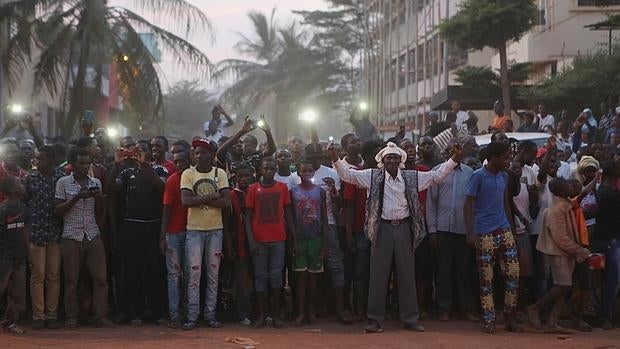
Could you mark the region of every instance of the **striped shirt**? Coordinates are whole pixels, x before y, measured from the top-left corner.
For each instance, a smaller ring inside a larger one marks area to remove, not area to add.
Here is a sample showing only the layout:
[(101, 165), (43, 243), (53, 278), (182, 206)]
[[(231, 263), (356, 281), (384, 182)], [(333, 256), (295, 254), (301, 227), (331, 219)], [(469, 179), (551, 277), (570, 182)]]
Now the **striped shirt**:
[[(88, 241), (92, 241), (100, 234), (95, 217), (95, 198), (80, 199), (69, 211), (63, 218), (64, 225), (63, 229), (62, 238), (70, 239), (81, 242), (86, 237)], [(74, 178), (72, 174), (59, 179), (56, 185), (56, 189), (55, 198), (64, 201), (68, 201), (77, 196), (82, 187)], [(87, 187), (95, 187), (102, 188), (100, 180), (89, 176)]]

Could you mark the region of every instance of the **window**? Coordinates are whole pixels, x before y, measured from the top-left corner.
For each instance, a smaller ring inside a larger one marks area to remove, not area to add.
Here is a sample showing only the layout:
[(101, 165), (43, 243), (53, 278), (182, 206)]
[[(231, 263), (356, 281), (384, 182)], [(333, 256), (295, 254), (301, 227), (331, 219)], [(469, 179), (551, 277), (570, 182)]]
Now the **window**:
[(577, 6), (582, 7), (604, 6), (620, 6), (620, 0), (577, 0)]

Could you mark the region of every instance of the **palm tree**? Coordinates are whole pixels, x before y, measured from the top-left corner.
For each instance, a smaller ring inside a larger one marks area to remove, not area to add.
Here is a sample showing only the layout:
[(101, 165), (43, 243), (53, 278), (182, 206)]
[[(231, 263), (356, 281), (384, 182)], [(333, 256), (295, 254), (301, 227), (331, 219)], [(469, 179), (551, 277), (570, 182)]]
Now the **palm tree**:
[[(87, 106), (87, 86), (99, 89), (105, 66), (111, 63), (117, 73), (121, 88), (120, 93), (129, 106), (143, 118), (156, 117), (160, 112), (163, 96), (156, 59), (141, 39), (140, 33), (149, 32), (153, 35), (165, 54), (170, 54), (189, 70), (205, 77), (210, 65), (209, 59), (199, 50), (184, 39), (150, 22), (135, 12), (124, 7), (109, 5), (107, 0), (23, 0), (0, 4), (0, 22), (9, 22), (14, 32), (2, 53), (2, 66), (11, 86), (15, 86), (25, 71), (34, 63), (34, 95), (45, 89), (53, 96), (67, 92), (69, 83), (72, 83), (69, 112), (62, 129), (65, 136), (72, 136), (77, 120)], [(156, 13), (166, 13), (169, 22), (189, 34), (191, 30), (202, 29), (210, 30), (210, 24), (205, 14), (185, 0), (132, 0), (138, 8)], [(41, 52), (33, 63), (33, 49), (37, 45)], [(92, 70), (96, 78), (89, 77)]]
[(276, 139), (285, 140), (287, 130), (291, 129), (291, 116), (296, 114), (303, 105), (313, 99), (318, 98), (333, 84), (334, 65), (327, 55), (310, 47), (310, 40), (306, 32), (300, 29), (296, 22), (282, 28), (274, 22), (275, 8), (268, 19), (264, 13), (252, 12), (248, 14), (256, 35), (254, 39), (239, 33), (241, 39), (235, 48), (242, 54), (250, 56), (252, 60), (228, 59), (215, 64), (213, 79), (222, 80), (231, 76), (236, 78), (235, 82), (223, 92), (221, 98), (227, 102), (242, 108), (242, 112), (250, 112), (261, 104), (268, 103), (273, 105), (274, 113), (273, 121)]

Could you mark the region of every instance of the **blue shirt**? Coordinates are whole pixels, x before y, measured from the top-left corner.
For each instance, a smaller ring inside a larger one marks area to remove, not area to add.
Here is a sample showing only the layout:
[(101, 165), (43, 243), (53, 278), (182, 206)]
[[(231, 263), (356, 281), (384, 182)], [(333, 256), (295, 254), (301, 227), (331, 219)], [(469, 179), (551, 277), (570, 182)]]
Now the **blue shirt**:
[(501, 171), (494, 175), (487, 170), (485, 166), (473, 173), (468, 183), (467, 196), (475, 198), (474, 211), (474, 234), (479, 235), (487, 234), (500, 229), (509, 229), (510, 225), (505, 213), (504, 204), (505, 193), (507, 181), (507, 172)]

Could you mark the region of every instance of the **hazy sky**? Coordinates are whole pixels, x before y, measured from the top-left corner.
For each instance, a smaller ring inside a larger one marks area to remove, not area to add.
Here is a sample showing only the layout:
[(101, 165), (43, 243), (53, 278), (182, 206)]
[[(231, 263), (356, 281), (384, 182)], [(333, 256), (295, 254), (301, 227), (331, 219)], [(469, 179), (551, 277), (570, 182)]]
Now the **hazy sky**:
[[(206, 33), (194, 33), (188, 40), (203, 51), (213, 63), (228, 58), (238, 58), (239, 54), (235, 51), (234, 46), (239, 37), (235, 32), (239, 32), (250, 35), (254, 32), (247, 14), (250, 10), (257, 10), (270, 15), (272, 7), (277, 6), (276, 18), (278, 23), (289, 23), (300, 17), (293, 15), (292, 10), (302, 10), (327, 9), (328, 7), (324, 0), (189, 0), (189, 2), (197, 6), (208, 16), (215, 32), (215, 42), (211, 41)], [(165, 84), (167, 85), (186, 78), (191, 78), (170, 61), (170, 57), (165, 58), (161, 65), (165, 75)], [(117, 0), (117, 3), (123, 1)]]

